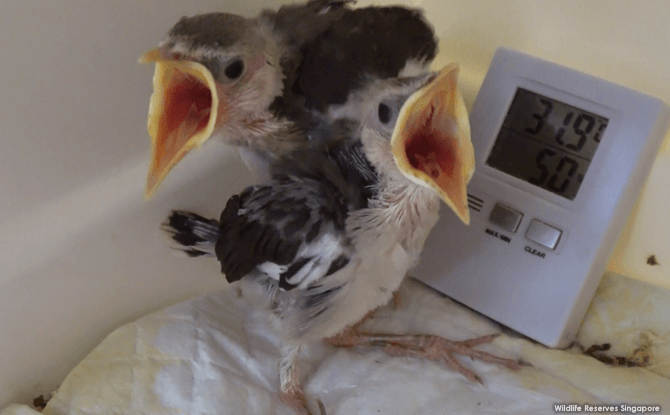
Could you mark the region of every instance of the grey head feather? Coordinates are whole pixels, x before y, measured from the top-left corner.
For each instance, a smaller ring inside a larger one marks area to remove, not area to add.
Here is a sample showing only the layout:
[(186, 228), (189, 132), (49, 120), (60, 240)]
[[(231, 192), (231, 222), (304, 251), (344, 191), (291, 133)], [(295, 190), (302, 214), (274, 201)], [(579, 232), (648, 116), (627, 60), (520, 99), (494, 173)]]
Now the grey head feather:
[(299, 48), (323, 32), (334, 22), (342, 18), (350, 8), (347, 6), (356, 2), (352, 0), (312, 0), (305, 3), (290, 4), (281, 6), (277, 11), (265, 9), (261, 14), (261, 18), (265, 19), (274, 26), (275, 31), (283, 36), (285, 41), (293, 48)]
[(173, 27), (168, 34), (169, 38), (182, 39), (190, 42), (194, 48), (206, 46), (224, 49), (234, 46), (245, 40), (254, 23), (253, 21), (242, 16), (228, 13), (210, 13), (187, 17), (182, 17)]

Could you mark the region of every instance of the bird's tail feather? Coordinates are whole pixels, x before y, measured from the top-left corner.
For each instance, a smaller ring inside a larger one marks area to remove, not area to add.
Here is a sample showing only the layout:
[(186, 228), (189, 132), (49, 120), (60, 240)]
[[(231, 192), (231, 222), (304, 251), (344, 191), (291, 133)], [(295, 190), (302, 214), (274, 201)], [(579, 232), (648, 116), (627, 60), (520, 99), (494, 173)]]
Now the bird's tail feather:
[(220, 235), (219, 226), (219, 222), (212, 219), (207, 219), (194, 213), (185, 211), (172, 211), (171, 215), (162, 223), (161, 229), (167, 233), (172, 243), (173, 249), (180, 251), (190, 257), (197, 257), (204, 256), (215, 257), (215, 247)]

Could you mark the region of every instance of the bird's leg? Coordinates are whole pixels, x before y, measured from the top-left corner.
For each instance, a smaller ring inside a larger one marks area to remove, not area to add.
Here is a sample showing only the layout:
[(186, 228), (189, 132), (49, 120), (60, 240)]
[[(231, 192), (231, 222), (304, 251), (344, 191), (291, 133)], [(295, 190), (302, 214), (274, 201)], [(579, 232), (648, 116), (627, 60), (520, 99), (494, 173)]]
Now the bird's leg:
[[(356, 329), (365, 322), (372, 318), (377, 310), (383, 306), (374, 309), (370, 311), (359, 321), (350, 327), (352, 329)], [(395, 308), (400, 308), (401, 304), (401, 296), (399, 291), (394, 292), (391, 300), (393, 303)]]
[[(349, 346), (344, 346), (347, 342), (346, 337), (358, 332), (358, 328), (364, 323), (374, 316), (375, 313), (381, 306), (370, 311), (360, 320), (356, 323), (347, 328), (341, 332), (329, 338), (326, 338), (325, 341), (330, 344), (337, 347), (351, 347)], [(399, 291), (393, 293), (392, 301), (395, 307), (398, 308), (401, 306), (401, 297)]]
[[(280, 381), (281, 400), (287, 405), (293, 408), (300, 414), (309, 414), (307, 407), (307, 402), (299, 382), (297, 363), (297, 359), (300, 347), (285, 346), (282, 350), (282, 356), (279, 369)], [(362, 333), (358, 331), (358, 327), (371, 318), (377, 309), (368, 312), (362, 319), (339, 334), (325, 340), (335, 346), (341, 347), (350, 340), (346, 337), (353, 333)], [(400, 306), (400, 296), (399, 292), (394, 292), (392, 299), (393, 303), (398, 307)], [(318, 402), (321, 415), (325, 415), (325, 409), (320, 401)], [(345, 336), (345, 338), (339, 339), (340, 336)]]
[(465, 341), (454, 342), (435, 335), (405, 335), (377, 334), (360, 332), (356, 327), (346, 329), (341, 333), (326, 340), (332, 345), (338, 347), (371, 346), (385, 346), (385, 352), (395, 356), (409, 356), (441, 361), (449, 367), (465, 376), (469, 381), (482, 383), (481, 379), (472, 371), (464, 366), (455, 358), (454, 354), (464, 355), (489, 363), (497, 364), (513, 370), (520, 370), (523, 364), (511, 359), (503, 358), (475, 349), (476, 346), (493, 341), (498, 334), (489, 335)]
[(298, 374), (298, 356), (300, 347), (290, 346), (284, 346), (282, 349), (282, 354), (279, 367), (280, 387), (280, 397), (283, 402), (297, 411), (301, 415), (308, 415), (307, 402), (300, 384)]

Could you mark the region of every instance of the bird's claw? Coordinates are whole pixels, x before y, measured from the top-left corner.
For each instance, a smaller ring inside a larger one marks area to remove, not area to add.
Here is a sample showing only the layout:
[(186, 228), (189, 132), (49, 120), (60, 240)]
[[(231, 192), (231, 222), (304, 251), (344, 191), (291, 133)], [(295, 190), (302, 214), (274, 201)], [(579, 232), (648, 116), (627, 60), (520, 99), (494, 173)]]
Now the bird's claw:
[(294, 409), (298, 415), (312, 415), (309, 411), (307, 407), (307, 402), (305, 397), (301, 390), (292, 390), (294, 391), (283, 392), (280, 394), (280, 398), (283, 403), (288, 406)]
[(500, 365), (512, 370), (520, 370), (523, 366), (515, 360), (504, 358), (479, 350), (473, 348), (479, 345), (492, 342), (499, 334), (494, 334), (459, 342), (453, 342), (438, 336), (419, 336), (416, 342), (394, 342), (386, 344), (385, 351), (390, 354), (400, 356), (407, 355), (426, 358), (433, 360), (439, 360), (454, 370), (460, 373), (470, 381), (482, 384), (482, 379), (472, 371), (461, 364), (454, 356), (454, 354), (459, 354), (483, 361), (484, 362)]
[(319, 415), (327, 415), (325, 407), (323, 403), (320, 399), (317, 399), (317, 403), (320, 413)]
[(463, 341), (456, 342), (432, 335), (395, 335), (364, 333), (354, 329), (348, 329), (343, 333), (328, 340), (331, 345), (342, 347), (350, 347), (360, 345), (383, 345), (386, 352), (395, 356), (408, 356), (441, 361), (452, 369), (460, 373), (472, 382), (482, 383), (481, 379), (471, 370), (462, 365), (453, 355), (458, 354), (466, 356), (488, 363), (496, 364), (512, 370), (519, 370), (524, 366), (531, 366), (529, 363), (503, 358), (474, 348), (479, 345), (492, 342), (500, 334), (494, 334)]
[(286, 392), (281, 392), (280, 397), (281, 401), (286, 405), (294, 409), (298, 415), (327, 415), (326, 411), (325, 406), (321, 400), (317, 398), (316, 403), (318, 407), (318, 413), (314, 413), (310, 411), (307, 405), (307, 401), (305, 396), (301, 389), (297, 389)]

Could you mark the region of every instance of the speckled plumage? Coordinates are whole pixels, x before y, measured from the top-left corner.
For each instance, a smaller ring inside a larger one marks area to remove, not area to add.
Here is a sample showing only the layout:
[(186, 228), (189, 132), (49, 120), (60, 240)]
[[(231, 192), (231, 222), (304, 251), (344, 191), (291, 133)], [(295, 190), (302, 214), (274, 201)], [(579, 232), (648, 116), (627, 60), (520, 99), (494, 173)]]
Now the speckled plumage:
[(187, 212), (174, 212), (164, 225), (181, 250), (193, 256), (204, 254), (216, 256), (229, 282), (238, 281), (262, 297), (258, 307), (265, 307), (283, 342), (279, 371), (281, 396), (286, 403), (305, 414), (306, 402), (299, 386), (296, 363), (301, 345), (335, 335), (363, 318), (371, 311), (389, 301), (411, 267), (416, 263), (426, 237), (438, 218), (439, 198), (430, 188), (418, 185), (400, 173), (391, 156), (390, 138), (400, 108), (409, 95), (427, 82), (430, 77), (422, 76), (408, 81), (389, 81), (377, 83), (366, 90), (376, 96), (362, 100), (367, 113), (361, 128), (349, 122), (338, 122), (322, 127), (323, 141), (314, 144), (314, 148), (292, 153), (273, 165), (271, 181), (250, 187), (230, 199), (218, 222)]
[[(431, 190), (413, 183), (398, 171), (390, 155), (390, 137), (399, 107), (393, 110), (394, 118), (380, 123), (375, 105), (362, 128), (352, 129), (351, 123), (335, 126), (329, 131), (348, 137), (334, 140), (320, 149), (294, 153), (275, 165), (272, 180), (246, 189), (229, 200), (216, 228), (216, 222), (193, 216), (194, 220), (188, 220), (190, 213), (176, 211), (166, 223), (166, 229), (183, 250), (195, 256), (194, 250), (216, 256), (229, 282), (241, 279), (258, 283), (267, 288), (273, 315), (287, 343), (295, 346), (335, 334), (360, 319), (369, 311), (388, 302), (410, 266), (414, 265), (429, 231), (437, 219), (440, 199)], [(426, 82), (427, 77), (416, 77), (413, 83), (387, 82), (387, 92), (378, 99), (400, 106), (408, 96)], [(201, 227), (197, 236), (185, 237), (183, 233), (194, 233), (194, 223)], [(190, 222), (191, 226), (174, 226)]]

